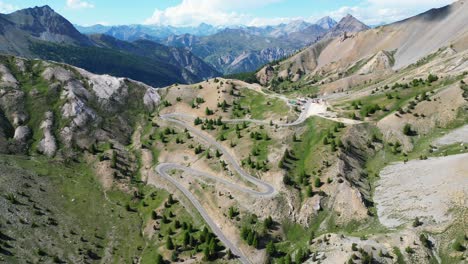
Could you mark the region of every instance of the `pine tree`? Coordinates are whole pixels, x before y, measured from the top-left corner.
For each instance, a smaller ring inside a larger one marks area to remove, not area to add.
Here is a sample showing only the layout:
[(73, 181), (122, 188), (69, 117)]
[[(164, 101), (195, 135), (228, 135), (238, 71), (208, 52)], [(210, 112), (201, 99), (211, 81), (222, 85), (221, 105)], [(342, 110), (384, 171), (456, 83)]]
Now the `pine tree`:
[(265, 219), (264, 224), (265, 229), (271, 229), (273, 225), (273, 220), (271, 216), (269, 216)]
[(210, 254), (208, 246), (205, 246), (203, 252), (203, 260), (205, 261), (209, 261), (210, 259)]
[(212, 115), (213, 115), (213, 111), (207, 107), (206, 106), (205, 113), (207, 116)]
[(229, 209), (228, 214), (229, 218), (232, 219), (235, 215), (235, 211), (234, 207), (231, 206)]
[(268, 256), (273, 257), (276, 253), (276, 247), (272, 240), (266, 245), (266, 252)]
[(251, 230), (248, 231), (247, 241), (248, 245), (252, 245), (251, 246), (253, 245), (254, 237), (254, 232)]
[(174, 245), (171, 237), (169, 235), (166, 241), (166, 247), (168, 250), (172, 250), (174, 249)]
[(217, 247), (216, 246), (215, 238), (213, 237), (211, 237), (209, 243), (208, 242), (209, 250), (210, 257), (214, 255), (216, 252)]
[(317, 188), (320, 188), (322, 184), (320, 180), (320, 178), (316, 178), (314, 182), (314, 186)]
[(176, 262), (178, 258), (178, 255), (176, 251), (173, 251), (171, 255), (171, 260), (172, 262)]
[(169, 193), (168, 200), (169, 205), (175, 204), (174, 203), (175, 201), (171, 193), (170, 195)]
[(202, 235), (201, 233), (200, 239), (202, 243), (206, 242), (208, 239), (209, 232), (206, 226), (205, 226), (203, 230), (202, 231)]
[(295, 263), (302, 263), (302, 262), (304, 258), (304, 253), (302, 249), (303, 248), (299, 248), (295, 256)]
[(162, 256), (159, 254), (156, 255), (155, 263), (158, 264), (164, 264), (164, 260)]
[(184, 232), (183, 243), (184, 247), (187, 247), (189, 245), (190, 241), (190, 235), (188, 231), (186, 231)]
[(323, 144), (326, 145), (328, 145), (329, 144), (328, 137), (325, 137), (323, 140)]
[(289, 185), (289, 186), (293, 184), (293, 182), (290, 176), (288, 175), (290, 174), (286, 174), (286, 176), (285, 174), (283, 178), (283, 182), (285, 185)]
[(258, 248), (259, 245), (258, 240), (258, 236), (256, 232), (253, 237), (252, 245), (254, 248)]

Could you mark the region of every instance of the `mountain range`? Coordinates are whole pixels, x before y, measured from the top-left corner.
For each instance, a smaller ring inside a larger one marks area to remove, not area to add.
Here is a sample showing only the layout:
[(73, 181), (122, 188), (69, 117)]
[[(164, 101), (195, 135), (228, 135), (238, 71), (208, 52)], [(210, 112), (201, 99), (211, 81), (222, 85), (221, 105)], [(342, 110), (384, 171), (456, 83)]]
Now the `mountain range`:
[(254, 71), (263, 65), (273, 61), (280, 60), (293, 54), (304, 47), (324, 38), (330, 38), (348, 32), (356, 32), (369, 28), (354, 17), (348, 15), (338, 23), (329, 17), (325, 17), (312, 24), (302, 20), (297, 20), (273, 26), (255, 27), (251, 26), (217, 27), (205, 24), (190, 28), (177, 28), (169, 26), (162, 26), (140, 25), (104, 27), (99, 25), (90, 27), (78, 27), (82, 32), (88, 34), (95, 33), (106, 34), (125, 41), (133, 41), (141, 39), (153, 40), (168, 46), (186, 48), (224, 74), (229, 74)]
[[(265, 84), (278, 81), (289, 80), (294, 82), (299, 80), (308, 81), (321, 80), (322, 83), (334, 83), (344, 89), (356, 83), (356, 76), (350, 76), (358, 73), (362, 74), (373, 73), (384, 70), (397, 70), (415, 63), (432, 53), (445, 46), (450, 46), (456, 52), (456, 46), (461, 50), (467, 49), (466, 39), (468, 35), (468, 22), (466, 18), (467, 5), (460, 1), (451, 5), (436, 9), (432, 9), (419, 15), (391, 24), (370, 29), (350, 16), (343, 18), (341, 22), (334, 27), (334, 31), (328, 32), (323, 39), (277, 65), (268, 65), (258, 72), (257, 76), (261, 83)], [(336, 79), (341, 79), (341, 83), (336, 83)]]
[(0, 14), (0, 52), (31, 58), (39, 58), (68, 63), (101, 74), (109, 74), (131, 78), (156, 86), (163, 86), (172, 83), (192, 83), (220, 75), (255, 71), (265, 64), (288, 57), (310, 44), (324, 38), (329, 38), (348, 32), (355, 32), (369, 28), (352, 16), (347, 16), (337, 23), (329, 17), (322, 18), (314, 24), (299, 20), (274, 26), (257, 27), (237, 26), (232, 28), (218, 27), (202, 23), (197, 27), (183, 27), (135, 25), (109, 27), (101, 25), (86, 27), (76, 27), (48, 6), (20, 10), (10, 14)]
[(10, 14), (0, 14), (0, 52), (31, 58), (39, 58), (68, 63), (101, 74), (111, 74), (117, 76), (127, 77), (147, 83), (154, 86), (162, 86), (174, 83), (191, 83), (219, 75), (215, 69), (185, 49), (173, 48), (152, 42), (137, 42), (133, 43), (121, 41), (109, 36), (103, 37), (82, 35), (72, 24), (48, 6), (20, 10)]

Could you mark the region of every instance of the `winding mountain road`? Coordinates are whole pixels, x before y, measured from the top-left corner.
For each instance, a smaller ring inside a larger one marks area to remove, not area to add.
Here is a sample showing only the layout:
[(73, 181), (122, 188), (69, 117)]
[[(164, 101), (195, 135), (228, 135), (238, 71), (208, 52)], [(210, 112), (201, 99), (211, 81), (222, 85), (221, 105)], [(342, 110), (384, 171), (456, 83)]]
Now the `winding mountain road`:
[[(210, 146), (216, 148), (223, 154), (223, 158), (227, 161), (242, 178), (255, 185), (260, 191), (240, 186), (227, 180), (179, 164), (171, 163), (162, 163), (156, 166), (155, 171), (162, 177), (171, 183), (187, 197), (210, 227), (213, 232), (226, 247), (230, 249), (233, 254), (237, 256), (242, 263), (251, 263), (247, 257), (242, 252), (229, 238), (225, 236), (221, 229), (214, 222), (201, 204), (193, 194), (179, 182), (169, 175), (170, 171), (183, 171), (188, 173), (194, 177), (200, 177), (210, 179), (218, 182), (228, 187), (257, 197), (268, 198), (274, 197), (277, 193), (274, 187), (268, 183), (257, 178), (244, 171), (237, 161), (226, 148), (210, 136), (191, 126), (186, 122), (179, 120), (185, 118), (194, 119), (194, 117), (189, 115), (176, 113), (167, 114), (161, 115), (160, 118), (186, 129)], [(304, 109), (296, 121), (289, 123), (276, 124), (277, 126), (284, 127), (296, 126), (306, 121), (310, 114), (309, 110), (313, 103), (309, 102), (305, 105)], [(260, 124), (270, 124), (270, 122), (264, 120), (242, 119), (234, 119), (232, 120), (223, 120), (223, 122), (230, 123), (235, 123), (250, 122)]]

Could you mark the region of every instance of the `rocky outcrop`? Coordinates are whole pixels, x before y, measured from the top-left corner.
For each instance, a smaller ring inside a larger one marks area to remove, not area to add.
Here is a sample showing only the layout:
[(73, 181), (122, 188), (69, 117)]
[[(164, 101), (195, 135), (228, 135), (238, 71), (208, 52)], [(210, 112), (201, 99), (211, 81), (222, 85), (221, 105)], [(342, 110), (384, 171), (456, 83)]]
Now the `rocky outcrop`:
[(150, 111), (154, 111), (157, 106), (158, 105), (159, 105), (161, 98), (156, 89), (152, 88), (148, 88), (144, 96), (143, 100), (145, 105)]
[(272, 66), (268, 65), (258, 72), (256, 76), (260, 83), (260, 84), (265, 85), (267, 85), (274, 76), (274, 69)]
[(19, 142), (26, 143), (27, 140), (31, 137), (32, 133), (31, 129), (27, 126), (18, 126), (15, 130), (14, 136), (14, 140), (18, 141)]
[(46, 112), (44, 121), (41, 124), (40, 128), (41, 128), (43, 133), (43, 137), (39, 143), (38, 148), (37, 150), (41, 153), (49, 157), (53, 157), (55, 154), (57, 150), (57, 145), (56, 140), (53, 134), (53, 126), (54, 118), (53, 113), (49, 111), (50, 112)]
[[(97, 142), (112, 141), (123, 146), (127, 145), (133, 132), (134, 127), (140, 116), (134, 113), (142, 114), (155, 110), (160, 101), (160, 97), (156, 89), (147, 85), (124, 78), (118, 78), (107, 75), (96, 75), (81, 69), (66, 65), (49, 62), (33, 61), (23, 61), (30, 67), (42, 70), (36, 73), (41, 77), (41, 83), (35, 84), (36, 79), (27, 79), (30, 75), (26, 71), (15, 72), (16, 76), (9, 72), (13, 63), (17, 63), (18, 59), (3, 60), (0, 56), (0, 61), (5, 61), (0, 67), (5, 81), (0, 83), (0, 153), (25, 153), (32, 151), (36, 151), (49, 157), (62, 156), (64, 150), (68, 152), (73, 152), (77, 149), (88, 149)], [(24, 92), (22, 87), (30, 87), (16, 81), (26, 79), (32, 87)], [(32, 137), (41, 139), (35, 145)]]
[(14, 134), (14, 129), (13, 127), (5, 115), (1, 108), (0, 109), (0, 153), (9, 153), (8, 148), (9, 144), (8, 139), (12, 137)]
[(360, 125), (355, 125), (349, 128), (346, 134), (342, 137), (342, 141), (345, 147), (343, 151), (339, 154), (338, 167), (338, 171), (339, 175), (345, 178), (351, 185), (351, 187), (355, 188), (359, 191), (366, 206), (372, 205), (371, 187), (368, 178), (368, 173), (365, 169), (365, 165), (367, 158), (375, 154), (380, 145), (378, 142), (369, 142), (372, 137), (372, 132), (370, 128), (367, 124), (362, 124)]
[(389, 70), (391, 70), (392, 67), (394, 62), (393, 56), (390, 52), (384, 51), (380, 51), (376, 54), (364, 65), (361, 68), (357, 73), (360, 74), (367, 74), (384, 71)]
[(3, 87), (11, 87), (16, 88), (18, 83), (16, 79), (4, 65), (0, 65), (0, 75), (1, 77), (0, 81), (0, 85)]

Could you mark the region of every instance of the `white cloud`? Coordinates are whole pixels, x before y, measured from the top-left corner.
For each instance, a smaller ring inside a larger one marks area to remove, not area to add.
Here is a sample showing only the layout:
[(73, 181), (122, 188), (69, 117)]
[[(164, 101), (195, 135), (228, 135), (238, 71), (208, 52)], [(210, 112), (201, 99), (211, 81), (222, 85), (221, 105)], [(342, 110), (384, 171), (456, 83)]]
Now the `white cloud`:
[(247, 22), (246, 26), (256, 26), (258, 27), (272, 25), (276, 25), (284, 23), (289, 23), (295, 20), (308, 20), (302, 17), (274, 17), (272, 18), (254, 18)]
[(406, 0), (402, 1), (388, 0), (368, 0), (369, 3), (373, 5), (391, 7), (397, 7), (401, 8), (410, 7), (436, 7), (445, 5), (450, 4), (454, 2), (454, 0)]
[(314, 13), (312, 16), (304, 18), (300, 17), (279, 17), (263, 18), (253, 17), (250, 11), (256, 8), (260, 8), (269, 4), (287, 0), (182, 0), (181, 3), (167, 8), (163, 10), (156, 9), (151, 17), (144, 21), (145, 24), (154, 24), (180, 26), (195, 26), (203, 22), (215, 25), (238, 25), (259, 26), (272, 25), (291, 22), (296, 19), (302, 19), (310, 22), (314, 22), (318, 19), (324, 16), (330, 16), (337, 20), (341, 19), (348, 13), (353, 15), (367, 24), (372, 25), (379, 24), (383, 22), (388, 23), (404, 19), (434, 7), (440, 7), (454, 2), (454, 0), (406, 0), (402, 1), (388, 0), (364, 0), (359, 4), (355, 6), (344, 6), (336, 10), (320, 13)]
[(441, 7), (453, 3), (455, 0), (407, 0), (403, 1), (385, 0), (367, 0), (356, 6), (344, 6), (337, 10), (330, 12), (330, 16), (336, 19), (339, 19), (349, 13), (369, 25), (375, 25), (384, 22), (388, 23), (398, 21), (418, 14), (432, 8)]
[(66, 5), (68, 8), (73, 9), (79, 9), (94, 8), (94, 4), (92, 4), (92, 3), (80, 0), (67, 0)]
[(2, 1), (0, 1), (0, 13), (10, 13), (15, 11), (19, 9), (19, 8), (11, 4), (6, 3)]
[(194, 26), (203, 22), (215, 25), (225, 25), (246, 24), (253, 19), (251, 16), (242, 12), (249, 9), (262, 7), (268, 4), (281, 1), (282, 0), (235, 0), (182, 0), (181, 4), (162, 10), (156, 9), (151, 17), (145, 20), (145, 24), (158, 24), (178, 26)]

